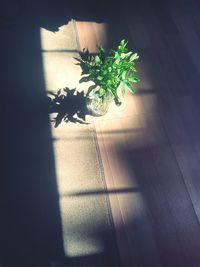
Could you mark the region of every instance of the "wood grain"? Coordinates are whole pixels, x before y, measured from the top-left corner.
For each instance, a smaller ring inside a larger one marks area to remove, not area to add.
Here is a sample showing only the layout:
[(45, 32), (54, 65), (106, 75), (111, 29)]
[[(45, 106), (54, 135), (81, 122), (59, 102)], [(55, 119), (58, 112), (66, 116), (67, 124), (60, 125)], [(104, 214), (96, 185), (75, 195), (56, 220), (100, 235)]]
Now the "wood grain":
[[(200, 101), (199, 84), (200, 80), (199, 71), (200, 21), (199, 4), (195, 1), (165, 1), (161, 3), (155, 0), (147, 1), (142, 1), (133, 7), (122, 8), (120, 15), (123, 20), (109, 19), (107, 34), (107, 46), (125, 35), (129, 41), (129, 46), (140, 54), (140, 60), (137, 66), (141, 82), (137, 86), (137, 91), (135, 95), (127, 94), (123, 100), (123, 105), (118, 108), (113, 105), (106, 116), (94, 119), (98, 141), (102, 159), (115, 227), (122, 267), (162, 267), (200, 267), (200, 261), (200, 162), (200, 143), (199, 139), (200, 129)], [(93, 30), (83, 22), (77, 22), (78, 33), (84, 25), (85, 29), (79, 36), (80, 43), (86, 44), (86, 38), (90, 47), (97, 41), (98, 29), (93, 23)], [(87, 37), (92, 35), (93, 39)]]

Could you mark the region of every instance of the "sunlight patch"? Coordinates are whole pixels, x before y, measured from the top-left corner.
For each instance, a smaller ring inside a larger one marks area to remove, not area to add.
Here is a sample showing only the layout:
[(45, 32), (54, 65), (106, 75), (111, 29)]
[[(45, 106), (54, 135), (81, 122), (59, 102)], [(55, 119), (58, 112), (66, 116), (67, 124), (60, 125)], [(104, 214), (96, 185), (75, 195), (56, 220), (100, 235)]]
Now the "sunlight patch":
[[(103, 186), (102, 177), (93, 131), (93, 125), (90, 120), (90, 124), (67, 123), (63, 122), (56, 128), (51, 123), (57, 182), (58, 192), (59, 195), (66, 194), (66, 197), (60, 197), (59, 201), (63, 238), (63, 247), (66, 257), (75, 257), (88, 256), (105, 252), (109, 242), (109, 234), (110, 229), (107, 203), (104, 195), (78, 197), (67, 196), (72, 191), (86, 191), (92, 188), (99, 190), (104, 190)], [(84, 85), (79, 84), (80, 74), (81, 71), (79, 66), (75, 65), (76, 62), (74, 58), (78, 56), (79, 49), (76, 37), (75, 27), (72, 21), (61, 27), (54, 33), (45, 29), (41, 28), (40, 34), (41, 38), (41, 50), (43, 62), (44, 76), (46, 88), (47, 92), (57, 93), (58, 89), (69, 87), (70, 90), (76, 88), (82, 92)]]

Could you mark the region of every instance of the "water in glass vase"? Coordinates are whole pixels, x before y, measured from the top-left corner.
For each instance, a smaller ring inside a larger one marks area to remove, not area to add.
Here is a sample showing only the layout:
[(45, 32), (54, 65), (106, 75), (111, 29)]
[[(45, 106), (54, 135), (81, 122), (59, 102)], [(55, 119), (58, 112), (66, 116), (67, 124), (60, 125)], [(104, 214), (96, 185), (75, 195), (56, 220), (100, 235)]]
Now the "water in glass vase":
[(91, 98), (90, 96), (87, 100), (87, 108), (91, 115), (96, 116), (101, 116), (105, 115), (108, 111), (109, 110), (109, 106), (113, 100), (113, 96), (109, 94), (107, 94), (102, 97), (99, 96), (95, 94), (93, 94)]

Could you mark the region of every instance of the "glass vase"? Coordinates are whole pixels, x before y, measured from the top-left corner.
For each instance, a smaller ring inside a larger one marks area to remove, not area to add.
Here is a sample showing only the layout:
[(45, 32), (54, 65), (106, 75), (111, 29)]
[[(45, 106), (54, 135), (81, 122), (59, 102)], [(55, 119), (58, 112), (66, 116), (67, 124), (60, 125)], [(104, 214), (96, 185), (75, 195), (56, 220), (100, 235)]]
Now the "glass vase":
[(113, 100), (113, 96), (112, 95), (108, 93), (106, 94), (102, 97), (98, 96), (97, 94), (93, 93), (92, 96), (88, 97), (87, 100), (87, 108), (90, 114), (94, 116), (102, 116), (106, 114), (108, 112), (110, 104), (111, 104)]

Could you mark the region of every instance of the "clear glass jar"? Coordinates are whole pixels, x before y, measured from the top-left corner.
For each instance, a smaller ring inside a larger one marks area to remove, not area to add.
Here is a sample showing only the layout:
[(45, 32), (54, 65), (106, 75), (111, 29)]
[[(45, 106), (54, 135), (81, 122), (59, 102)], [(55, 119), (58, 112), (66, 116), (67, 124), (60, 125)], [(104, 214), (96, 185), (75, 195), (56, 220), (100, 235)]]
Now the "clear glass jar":
[(90, 114), (94, 116), (102, 116), (106, 114), (108, 112), (110, 103), (113, 101), (113, 96), (111, 94), (107, 93), (104, 97), (99, 97), (95, 92), (91, 95), (93, 96), (88, 97), (87, 102), (87, 108)]

